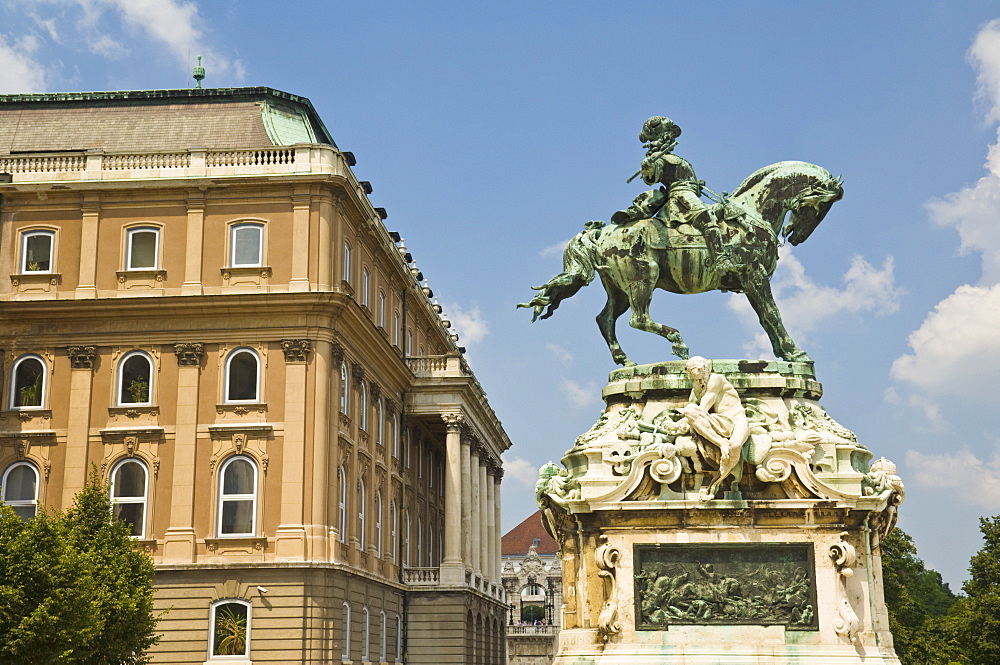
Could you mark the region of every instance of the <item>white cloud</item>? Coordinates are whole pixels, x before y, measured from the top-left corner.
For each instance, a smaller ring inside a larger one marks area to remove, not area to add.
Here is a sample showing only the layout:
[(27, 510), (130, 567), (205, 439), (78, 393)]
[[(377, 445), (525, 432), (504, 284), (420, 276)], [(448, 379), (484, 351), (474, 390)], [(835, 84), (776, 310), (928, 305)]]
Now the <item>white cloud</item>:
[(482, 316), (479, 306), (475, 304), (469, 311), (454, 303), (443, 306), (446, 312), (460, 336), (460, 343), (466, 346), (471, 346), (483, 340), (489, 332), (489, 324)]
[(906, 462), (908, 469), (908, 476), (914, 484), (933, 489), (946, 490), (956, 495), (964, 502), (992, 511), (1000, 510), (1000, 446), (996, 446), (990, 460), (982, 461), (965, 448), (953, 453), (925, 454), (912, 450), (907, 451)]
[(539, 256), (546, 257), (553, 255), (561, 255), (564, 251), (569, 242), (569, 238), (546, 247), (539, 252)]
[[(839, 288), (818, 284), (806, 274), (805, 268), (796, 258), (788, 246), (781, 249), (778, 267), (771, 281), (772, 290), (783, 320), (791, 335), (800, 345), (805, 345), (809, 335), (825, 321), (848, 314), (867, 312), (883, 315), (897, 311), (903, 290), (895, 284), (893, 256), (888, 256), (880, 268), (876, 268), (861, 256), (853, 256)], [(765, 334), (760, 331), (756, 315), (744, 295), (733, 294), (727, 303), (754, 332), (754, 338), (743, 346), (748, 355), (770, 353), (770, 344)]]
[(33, 55), (38, 46), (37, 41), (33, 38), (23, 38), (13, 43), (9, 42), (0, 34), (0, 93), (30, 93), (41, 92), (45, 90), (48, 73), (46, 69)]
[(569, 366), (573, 360), (573, 356), (571, 353), (561, 346), (553, 343), (546, 343), (545, 348), (549, 355), (556, 359), (565, 366)]
[(539, 475), (538, 468), (531, 462), (521, 457), (510, 457), (502, 456), (503, 465), (506, 478), (512, 478), (525, 486), (533, 488), (538, 479)]
[(601, 394), (600, 389), (595, 382), (591, 381), (584, 386), (570, 379), (563, 379), (558, 386), (560, 390), (575, 407), (581, 408), (599, 403), (601, 399)]
[(986, 24), (980, 31), (975, 38), (968, 54), (969, 59), (977, 71), (977, 88), (976, 99), (986, 107), (986, 117), (988, 121), (1000, 122), (1000, 19), (994, 19)]
[(103, 35), (88, 44), (89, 49), (94, 53), (103, 57), (114, 60), (118, 60), (123, 58), (127, 55), (129, 51), (122, 43), (107, 35)]

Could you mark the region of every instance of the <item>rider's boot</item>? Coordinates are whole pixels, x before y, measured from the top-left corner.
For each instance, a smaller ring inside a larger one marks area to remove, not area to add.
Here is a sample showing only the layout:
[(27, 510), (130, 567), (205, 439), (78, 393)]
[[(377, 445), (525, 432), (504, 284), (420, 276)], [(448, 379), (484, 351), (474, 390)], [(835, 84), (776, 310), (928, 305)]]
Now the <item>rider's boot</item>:
[(721, 210), (717, 211), (708, 209), (700, 213), (703, 217), (701, 228), (709, 252), (712, 267), (719, 273), (725, 273), (738, 270), (740, 266), (734, 260), (728, 248), (724, 247), (719, 226), (719, 218), (725, 213)]
[(664, 204), (666, 196), (661, 190), (648, 190), (638, 195), (627, 209), (618, 211), (613, 214), (611, 218), (612, 223), (622, 225), (643, 219), (651, 218)]

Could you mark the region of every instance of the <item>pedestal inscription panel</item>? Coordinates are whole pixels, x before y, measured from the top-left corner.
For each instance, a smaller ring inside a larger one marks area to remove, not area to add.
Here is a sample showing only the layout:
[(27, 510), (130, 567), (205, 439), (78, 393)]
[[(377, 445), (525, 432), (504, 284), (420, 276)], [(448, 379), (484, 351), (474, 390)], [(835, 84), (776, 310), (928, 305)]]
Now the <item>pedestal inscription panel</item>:
[(818, 630), (815, 572), (812, 544), (686, 544), (634, 545), (636, 630), (663, 630), (672, 625), (692, 624), (709, 625), (783, 625), (789, 630)]

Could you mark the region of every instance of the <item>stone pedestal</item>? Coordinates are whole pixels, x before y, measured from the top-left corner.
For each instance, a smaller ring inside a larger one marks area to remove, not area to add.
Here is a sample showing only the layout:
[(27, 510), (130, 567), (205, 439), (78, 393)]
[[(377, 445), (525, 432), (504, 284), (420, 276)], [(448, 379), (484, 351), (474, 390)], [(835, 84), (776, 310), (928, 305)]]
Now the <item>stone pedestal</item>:
[(822, 391), (809, 363), (714, 361), (712, 369), (738, 391), (746, 411), (749, 435), (742, 446), (740, 461), (711, 496), (709, 488), (720, 467), (720, 450), (695, 432), (681, 413), (691, 397), (691, 383), (682, 360), (613, 371), (603, 393), (607, 408), (593, 428), (581, 436), (563, 459), (564, 468), (544, 466), (537, 493), (547, 526), (561, 546), (565, 606), (556, 665), (609, 665), (613, 663), (756, 664), (897, 664), (883, 598), (879, 543), (892, 527), (904, 490), (891, 462), (882, 458), (871, 464), (871, 453), (818, 405)]

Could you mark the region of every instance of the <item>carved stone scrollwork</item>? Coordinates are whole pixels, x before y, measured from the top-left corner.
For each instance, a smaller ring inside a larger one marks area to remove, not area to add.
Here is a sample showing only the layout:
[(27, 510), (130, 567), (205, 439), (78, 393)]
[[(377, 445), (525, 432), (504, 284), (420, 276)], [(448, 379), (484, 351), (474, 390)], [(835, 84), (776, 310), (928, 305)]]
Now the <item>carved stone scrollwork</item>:
[(90, 345), (85, 346), (71, 345), (66, 347), (67, 353), (71, 363), (71, 368), (76, 369), (92, 369), (96, 355), (96, 346)]
[(345, 355), (345, 349), (339, 342), (332, 342), (331, 347), (331, 356), (335, 366), (339, 366), (344, 361)]
[(603, 642), (607, 642), (615, 635), (621, 632), (621, 628), (618, 619), (618, 588), (616, 575), (617, 567), (620, 557), (620, 550), (607, 544), (607, 535), (600, 535), (599, 539), (601, 543), (595, 551), (595, 560), (599, 570), (598, 575), (609, 583), (605, 585), (605, 602), (598, 617), (598, 635)]
[(461, 414), (443, 414), (441, 417), (445, 424), (447, 431), (452, 432), (461, 432), (464, 418)]
[(360, 363), (354, 362), (351, 365), (351, 374), (355, 387), (360, 387), (364, 381), (365, 375), (365, 369)]
[(204, 346), (202, 343), (183, 342), (174, 344), (174, 349), (177, 359), (178, 366), (199, 366), (204, 353)]
[(652, 479), (664, 485), (668, 485), (679, 479), (683, 469), (683, 464), (677, 453), (677, 448), (673, 446), (663, 446), (661, 449), (661, 457), (651, 462), (649, 468), (649, 472)]
[(850, 578), (854, 573), (853, 568), (857, 560), (855, 548), (846, 539), (849, 533), (841, 532), (839, 541), (830, 547), (829, 555), (837, 570), (840, 582), (840, 597), (836, 619), (834, 625), (836, 633), (851, 642), (858, 643), (859, 635), (860, 620), (850, 603), (847, 585)]
[(381, 398), (381, 388), (380, 384), (374, 381), (370, 381), (369, 387), (370, 393), (372, 400), (376, 401)]
[(312, 348), (312, 342), (308, 339), (284, 339), (280, 341), (284, 353), (285, 363), (292, 363), (307, 362), (309, 354)]

